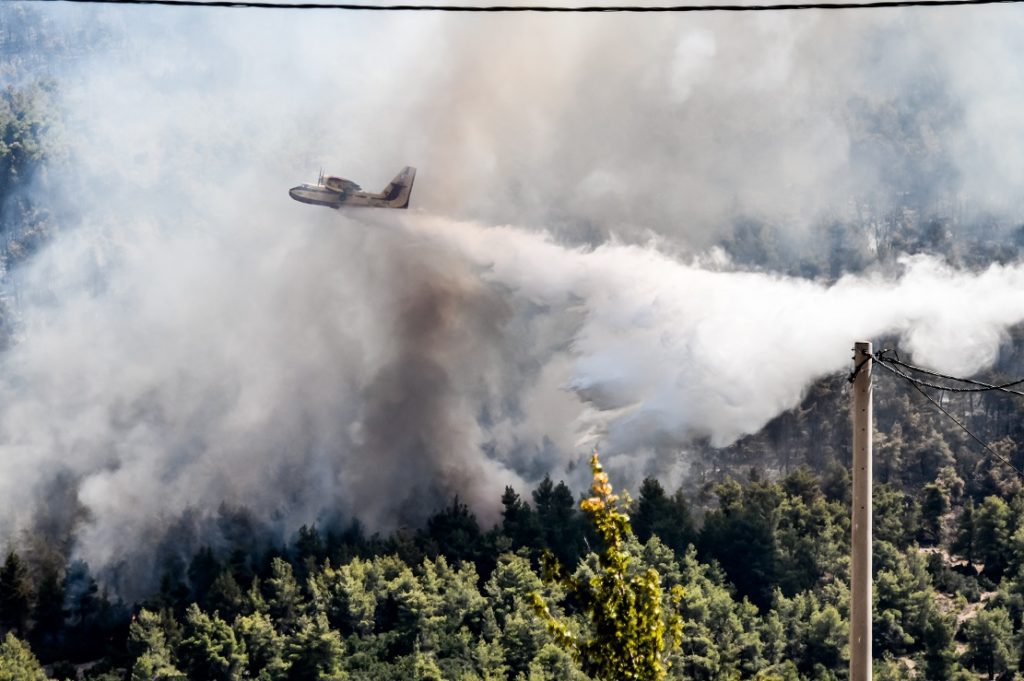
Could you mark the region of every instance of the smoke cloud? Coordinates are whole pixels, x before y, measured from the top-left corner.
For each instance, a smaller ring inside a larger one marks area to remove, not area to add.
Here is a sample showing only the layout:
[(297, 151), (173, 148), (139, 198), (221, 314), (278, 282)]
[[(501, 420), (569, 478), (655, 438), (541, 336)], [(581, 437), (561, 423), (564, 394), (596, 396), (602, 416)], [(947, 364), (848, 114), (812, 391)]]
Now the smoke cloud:
[[(284, 535), (337, 511), (384, 530), (420, 521), (457, 493), (489, 522), (504, 484), (524, 489), (548, 472), (560, 476), (594, 444), (626, 469), (653, 456), (679, 457), (694, 436), (724, 446), (798, 403), (809, 382), (848, 366), (852, 341), (896, 333), (918, 361), (956, 373), (974, 372), (992, 363), (1009, 327), (1024, 320), (1024, 267), (1015, 262), (968, 272), (924, 255), (824, 281), (738, 266), (724, 249), (742, 219), (770, 226), (763, 247), (800, 255), (829, 247), (821, 225), (848, 219), (862, 223), (870, 251), (873, 219), (894, 208), (954, 217), (950, 228), (969, 231), (982, 211), (1007, 229), (1017, 214), (1024, 129), (1009, 113), (1019, 109), (1021, 12), (1015, 8), (947, 11), (652, 17), (447, 16), (115, 8), (87, 15), (67, 7), (46, 7), (44, 19), (80, 38), (85, 21), (103, 46), (54, 63), (70, 160), (40, 175), (33, 192), (63, 217), (62, 230), (48, 246), (6, 277), (18, 321), (15, 343), (0, 356), (0, 537), (40, 524), (37, 499), (57, 488), (69, 508), (46, 526), (71, 537), (73, 554), (117, 574), (121, 591), (136, 594), (153, 576), (152, 566), (131, 560), (174, 533), (218, 533), (207, 521), (221, 506), (249, 508), (256, 522)], [(323, 210), (291, 202), (285, 191), (324, 168), (377, 189), (406, 163), (420, 167), (411, 211)]]
[(1024, 299), (1018, 293), (1024, 281), (1024, 266), (992, 266), (980, 273), (958, 271), (927, 255), (903, 258), (896, 274), (849, 275), (830, 285), (797, 278), (713, 268), (701, 263), (688, 264), (651, 247), (608, 244), (592, 250), (568, 250), (535, 233), (513, 228), (485, 228), (438, 220), (415, 227), (445, 240), (487, 269), (484, 276), (535, 302), (550, 306), (577, 306), (586, 311), (569, 348), (573, 368), (567, 383), (581, 398), (609, 415), (605, 445), (615, 451), (639, 449), (662, 433), (678, 442), (704, 435), (719, 447), (758, 430), (780, 412), (796, 406), (811, 381), (849, 366), (852, 339), (897, 335), (918, 361), (951, 373), (969, 375), (994, 363), (1009, 326), (1024, 321)]

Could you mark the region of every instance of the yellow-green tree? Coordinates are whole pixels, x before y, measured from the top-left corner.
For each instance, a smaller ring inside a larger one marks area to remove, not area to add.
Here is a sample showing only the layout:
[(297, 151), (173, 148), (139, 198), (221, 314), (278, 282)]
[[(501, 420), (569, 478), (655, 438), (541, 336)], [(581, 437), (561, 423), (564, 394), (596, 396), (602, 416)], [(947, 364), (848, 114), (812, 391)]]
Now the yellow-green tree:
[(0, 642), (0, 681), (47, 681), (47, 677), (42, 667), (31, 651), (28, 645), (16, 638), (13, 633), (9, 632)]
[[(664, 609), (660, 574), (653, 568), (642, 570), (631, 568), (634, 558), (627, 547), (633, 534), (627, 513), (621, 509), (619, 496), (615, 494), (595, 452), (591, 459), (593, 475), (592, 495), (579, 504), (593, 524), (604, 545), (598, 553), (598, 570), (592, 575), (562, 577), (568, 596), (579, 605), (589, 621), (583, 631), (578, 631), (569, 623), (555, 616), (539, 593), (533, 593), (534, 604), (558, 643), (574, 657), (588, 675), (604, 681), (621, 680), (652, 681), (665, 678), (667, 668), (667, 656), (681, 644), (682, 622), (675, 608)], [(676, 586), (669, 601), (675, 605), (682, 597), (682, 589)]]

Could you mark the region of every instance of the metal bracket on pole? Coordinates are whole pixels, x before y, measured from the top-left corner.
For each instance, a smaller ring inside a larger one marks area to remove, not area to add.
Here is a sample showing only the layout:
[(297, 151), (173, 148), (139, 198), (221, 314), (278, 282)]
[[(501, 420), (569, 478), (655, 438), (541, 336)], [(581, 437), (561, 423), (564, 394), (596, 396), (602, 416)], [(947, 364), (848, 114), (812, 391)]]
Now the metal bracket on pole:
[(873, 428), (872, 387), (872, 346), (870, 342), (855, 342), (853, 359), (855, 371), (853, 391), (853, 486), (851, 524), (852, 531), (851, 544), (850, 634), (849, 650), (850, 654), (849, 681), (871, 681), (872, 677), (872, 435)]

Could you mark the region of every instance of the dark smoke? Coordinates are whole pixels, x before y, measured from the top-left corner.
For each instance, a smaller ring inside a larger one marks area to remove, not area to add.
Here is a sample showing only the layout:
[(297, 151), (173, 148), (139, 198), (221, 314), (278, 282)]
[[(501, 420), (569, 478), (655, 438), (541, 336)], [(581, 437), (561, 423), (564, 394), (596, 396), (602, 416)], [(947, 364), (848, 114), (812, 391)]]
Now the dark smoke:
[[(387, 277), (394, 283), (386, 309), (393, 315), (392, 336), (394, 358), (379, 370), (361, 394), (362, 410), (357, 427), (357, 449), (347, 472), (352, 489), (391, 490), (388, 494), (367, 496), (356, 512), (375, 526), (418, 523), (457, 494), (468, 499), (477, 509), (490, 509), (499, 490), (491, 468), (480, 456), (480, 413), (475, 413), (462, 389), (482, 382), (492, 348), (504, 345), (503, 331), (511, 312), (506, 301), (494, 289), (482, 284), (463, 264), (432, 249), (416, 255), (404, 249), (403, 256), (387, 264)], [(509, 483), (516, 477), (507, 472)]]

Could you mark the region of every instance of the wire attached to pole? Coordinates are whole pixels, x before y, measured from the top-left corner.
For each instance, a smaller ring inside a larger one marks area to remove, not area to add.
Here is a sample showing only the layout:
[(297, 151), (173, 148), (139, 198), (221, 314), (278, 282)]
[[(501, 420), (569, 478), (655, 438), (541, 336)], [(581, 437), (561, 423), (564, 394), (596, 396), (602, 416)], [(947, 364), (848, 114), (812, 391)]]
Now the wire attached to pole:
[(932, 397), (919, 385), (920, 381), (896, 369), (888, 364), (889, 360), (882, 360), (881, 352), (875, 354), (874, 358), (877, 364), (897, 376), (906, 380), (934, 406), (944, 414), (980, 445), (996, 459), (1014, 471), (1024, 481), (1024, 472), (1004, 456), (995, 451), (989, 445), (976, 435), (964, 424)]
[(889, 350), (880, 350), (876, 355), (876, 359), (901, 367), (914, 372), (946, 380), (979, 386), (975, 388), (961, 388), (936, 384), (906, 376), (928, 387), (948, 392), (961, 393), (976, 393), (992, 391), (997, 391), (1024, 397), (1024, 391), (1010, 390), (1013, 386), (1024, 384), (1024, 379), (1019, 379), (996, 385), (968, 378), (955, 377), (906, 363), (896, 358), (885, 357), (884, 354)]
[(851, 372), (848, 377), (848, 382), (853, 385), (858, 375), (862, 369), (867, 363), (873, 359), (873, 356), (869, 355), (858, 364), (856, 366)]

